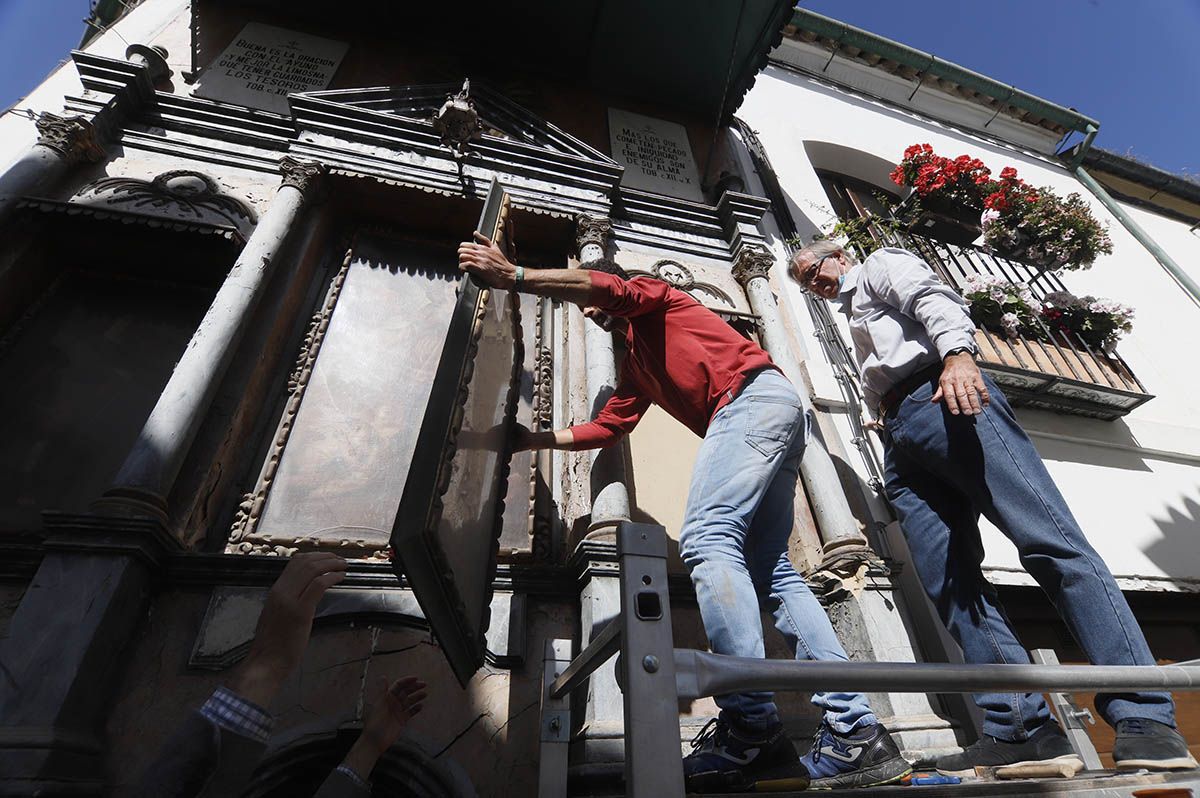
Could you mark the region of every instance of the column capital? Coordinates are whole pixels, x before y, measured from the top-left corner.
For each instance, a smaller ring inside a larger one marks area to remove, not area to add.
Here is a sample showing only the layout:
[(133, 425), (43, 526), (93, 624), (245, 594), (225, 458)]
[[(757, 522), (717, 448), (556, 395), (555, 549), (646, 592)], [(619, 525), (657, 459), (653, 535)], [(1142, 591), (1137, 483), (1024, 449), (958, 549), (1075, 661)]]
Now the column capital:
[(612, 224), (609, 217), (586, 213), (580, 213), (576, 220), (576, 226), (577, 234), (576, 243), (578, 250), (582, 253), (583, 247), (591, 245), (598, 246), (605, 249), (612, 235)]
[(323, 164), (315, 161), (301, 160), (288, 155), (279, 160), (279, 167), (282, 175), (281, 186), (289, 186), (295, 188), (303, 194), (307, 200), (314, 197), (328, 171), (327, 167)]
[(104, 157), (105, 153), (98, 141), (94, 126), (91, 121), (82, 116), (63, 117), (43, 111), (35, 118), (35, 125), (39, 133), (38, 144), (52, 150), (68, 163), (75, 163), (85, 160), (98, 161)]
[(760, 277), (766, 279), (775, 260), (774, 255), (764, 247), (757, 245), (747, 245), (739, 251), (732, 268), (732, 276), (744, 287), (752, 280)]

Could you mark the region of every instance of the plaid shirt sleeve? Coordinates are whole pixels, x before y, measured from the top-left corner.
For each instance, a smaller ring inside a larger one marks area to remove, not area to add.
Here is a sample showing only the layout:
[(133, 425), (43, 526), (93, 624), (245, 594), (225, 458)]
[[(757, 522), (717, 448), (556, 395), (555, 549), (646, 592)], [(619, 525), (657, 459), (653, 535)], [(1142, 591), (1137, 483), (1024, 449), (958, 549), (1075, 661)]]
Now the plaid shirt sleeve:
[(361, 789), (368, 790), (371, 788), (371, 784), (358, 775), (355, 771), (345, 764), (339, 764), (335, 770), (335, 772), (346, 777), (351, 784)]
[(265, 743), (269, 739), (274, 723), (273, 717), (265, 710), (257, 705), (242, 698), (223, 686), (218, 688), (202, 707), (199, 713), (218, 726), (230, 731)]

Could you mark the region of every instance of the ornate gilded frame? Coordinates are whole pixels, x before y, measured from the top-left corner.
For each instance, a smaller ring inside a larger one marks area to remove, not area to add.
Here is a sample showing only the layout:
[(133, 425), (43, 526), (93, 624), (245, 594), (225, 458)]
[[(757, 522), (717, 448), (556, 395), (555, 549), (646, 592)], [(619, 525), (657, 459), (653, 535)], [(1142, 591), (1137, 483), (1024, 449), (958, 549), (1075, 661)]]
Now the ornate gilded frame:
[[(414, 455), (391, 536), (395, 571), (408, 580), (457, 678), (464, 686), (484, 663), (489, 612), (511, 456), (507, 433), (515, 418), (523, 357), (518, 295), (489, 289), (464, 276), (428, 401)], [(466, 551), (453, 547), (453, 529), (447, 528), (446, 499), (454, 496), (453, 483), (468, 469), (456, 460), (482, 448), (459, 445), (467, 432), (502, 447), (491, 475), (491, 507), (467, 508), (470, 512), (489, 513), (492, 521), (488, 538), (470, 541)], [(470, 417), (480, 409), (472, 402), (480, 343), (485, 337), (497, 335), (511, 337), (512, 349), (507, 390), (500, 427)], [(507, 195), (496, 181), (492, 183), (478, 228), (503, 248), (509, 205)], [(484, 584), (466, 584), (464, 569), (483, 574)], [(480, 604), (469, 606), (468, 594), (479, 596)]]

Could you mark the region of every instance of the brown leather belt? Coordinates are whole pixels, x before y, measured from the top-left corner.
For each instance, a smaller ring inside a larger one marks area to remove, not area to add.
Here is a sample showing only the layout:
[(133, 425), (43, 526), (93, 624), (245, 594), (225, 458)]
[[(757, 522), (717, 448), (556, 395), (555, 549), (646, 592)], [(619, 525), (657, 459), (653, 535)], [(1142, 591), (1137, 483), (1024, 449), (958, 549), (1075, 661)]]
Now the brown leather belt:
[(940, 362), (923, 368), (889, 389), (879, 402), (878, 410), (880, 418), (884, 418), (893, 410), (908, 396), (921, 386), (927, 384), (940, 376), (943, 366)]

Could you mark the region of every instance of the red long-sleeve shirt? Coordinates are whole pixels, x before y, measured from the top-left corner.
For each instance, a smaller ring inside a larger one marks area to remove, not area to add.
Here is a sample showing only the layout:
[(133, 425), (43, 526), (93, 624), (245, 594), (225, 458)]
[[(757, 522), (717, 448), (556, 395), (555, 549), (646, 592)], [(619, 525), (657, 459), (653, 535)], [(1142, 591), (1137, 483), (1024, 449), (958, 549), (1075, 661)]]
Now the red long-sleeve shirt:
[(747, 376), (758, 369), (776, 368), (766, 351), (737, 333), (723, 320), (688, 295), (656, 279), (640, 277), (626, 281), (607, 273), (592, 271), (590, 304), (630, 322), (626, 337), (627, 350), (616, 391), (592, 421), (572, 427), (574, 450), (608, 447), (634, 428), (651, 402), (657, 404), (702, 438), (713, 415), (736, 396)]

